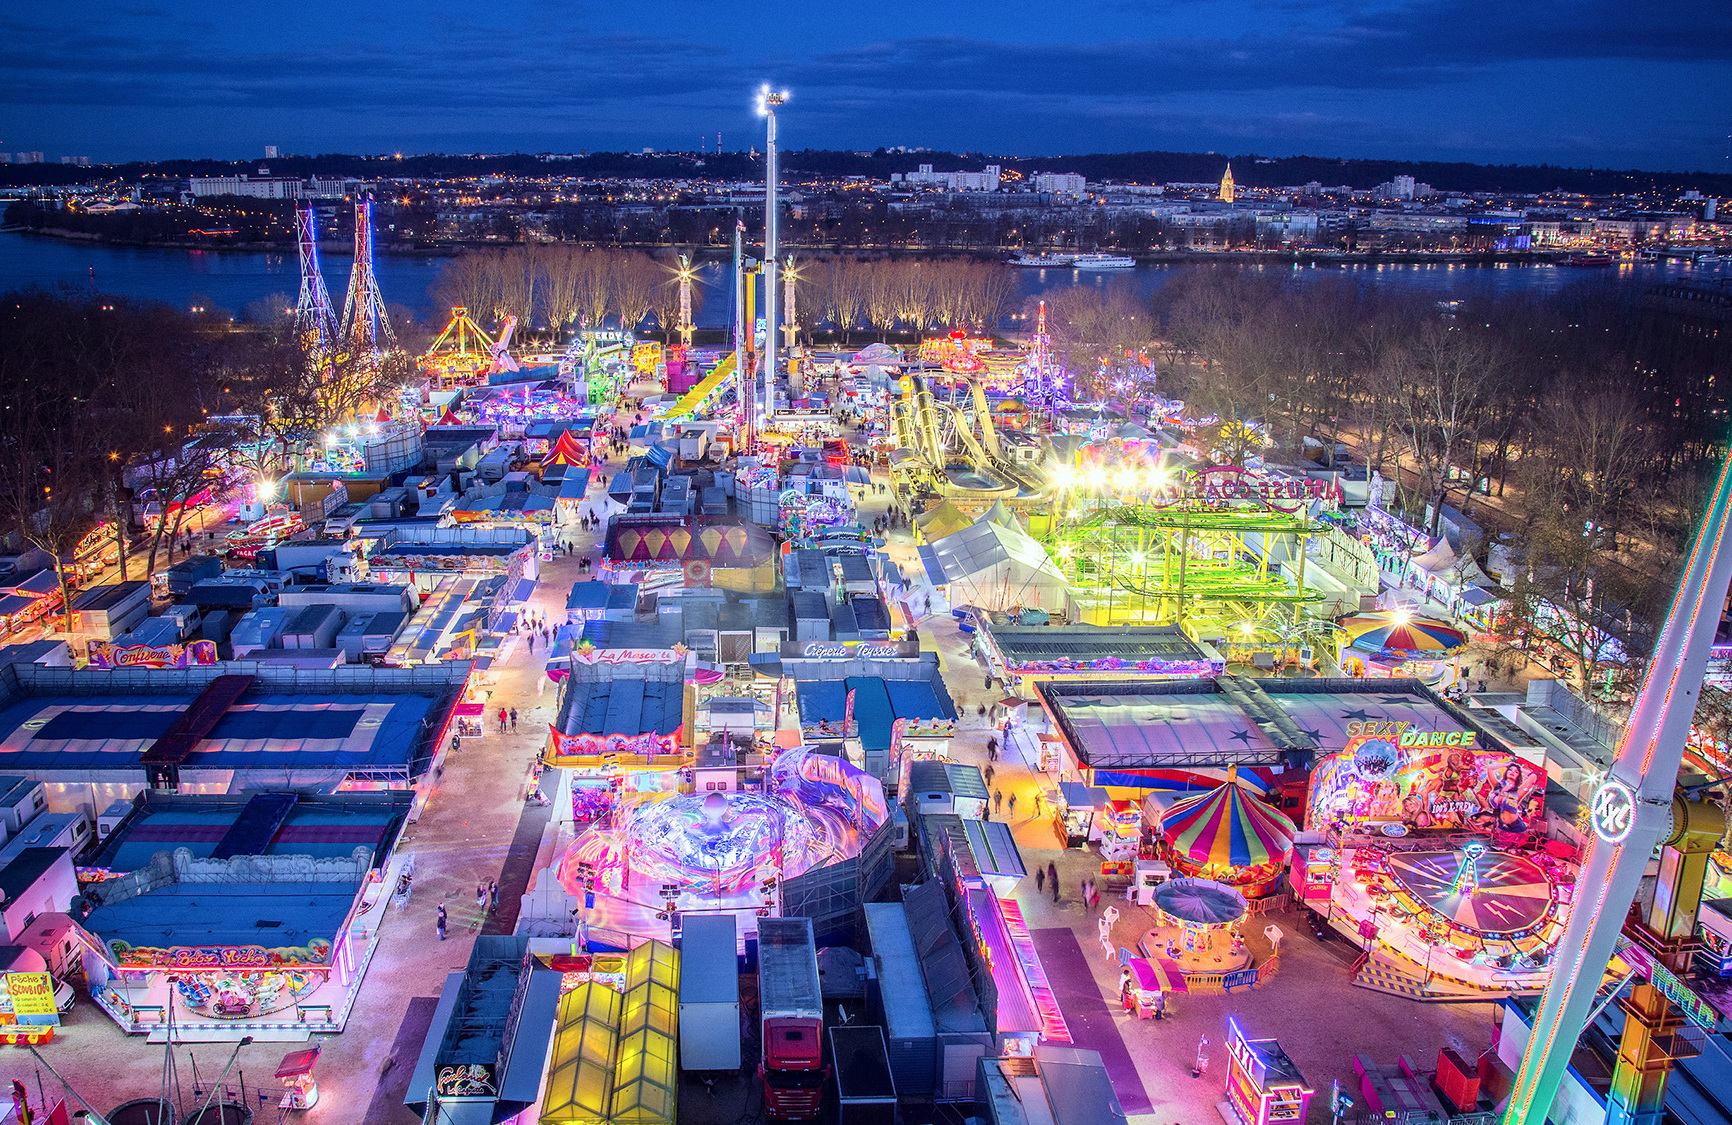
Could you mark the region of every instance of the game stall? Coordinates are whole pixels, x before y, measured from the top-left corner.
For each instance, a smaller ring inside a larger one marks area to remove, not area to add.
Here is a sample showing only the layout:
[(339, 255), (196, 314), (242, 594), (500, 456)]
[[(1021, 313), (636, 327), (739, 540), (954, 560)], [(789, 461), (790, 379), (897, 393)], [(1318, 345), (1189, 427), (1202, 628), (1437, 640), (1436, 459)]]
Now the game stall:
[(1227, 1043), (1228, 1065), (1226, 1088), (1228, 1105), (1244, 1125), (1272, 1125), (1283, 1122), (1303, 1123), (1306, 1119), (1310, 1102), (1315, 1092), (1307, 1083), (1295, 1064), (1276, 1039), (1251, 1039), (1234, 1019), (1229, 1019)]

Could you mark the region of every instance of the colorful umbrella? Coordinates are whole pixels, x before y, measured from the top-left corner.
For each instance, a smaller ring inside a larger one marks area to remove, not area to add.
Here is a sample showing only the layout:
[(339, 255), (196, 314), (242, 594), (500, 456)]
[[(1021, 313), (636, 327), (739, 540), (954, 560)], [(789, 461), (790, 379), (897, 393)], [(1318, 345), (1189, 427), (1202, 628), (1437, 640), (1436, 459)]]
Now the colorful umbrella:
[(1446, 656), (1464, 649), (1468, 642), (1466, 635), (1450, 624), (1434, 619), (1414, 616), (1406, 610), (1370, 612), (1346, 616), (1336, 620), (1353, 648), (1397, 657)]
[(1174, 804), (1163, 817), (1161, 834), (1169, 849), (1197, 868), (1249, 868), (1283, 860), (1291, 853), (1296, 827), (1288, 817), (1231, 780), (1211, 792), (1184, 799)]
[(1153, 896), (1156, 906), (1164, 913), (1183, 922), (1204, 926), (1225, 925), (1244, 917), (1248, 912), (1248, 904), (1244, 895), (1230, 886), (1211, 880), (1196, 878), (1169, 879), (1154, 890)]

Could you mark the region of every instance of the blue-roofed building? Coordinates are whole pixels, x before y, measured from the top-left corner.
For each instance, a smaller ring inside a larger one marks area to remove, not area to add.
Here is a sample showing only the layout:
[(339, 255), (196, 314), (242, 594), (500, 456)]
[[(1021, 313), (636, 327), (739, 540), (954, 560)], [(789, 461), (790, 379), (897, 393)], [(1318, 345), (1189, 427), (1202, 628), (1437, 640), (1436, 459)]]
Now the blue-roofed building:
[(50, 811), (94, 816), (150, 787), (237, 793), (264, 788), (334, 793), (348, 782), (416, 790), (429, 772), (471, 669), (463, 662), (407, 669), (344, 667), (313, 672), (246, 662), (236, 662), (148, 673), (55, 669), (32, 665), (0, 666), (0, 771), (43, 782)]
[[(808, 742), (841, 739), (850, 760), (891, 786), (895, 782), (904, 753), (925, 757), (945, 757), (958, 713), (934, 661), (884, 662), (882, 675), (848, 674), (866, 661), (840, 661), (828, 665), (813, 661), (801, 663), (794, 684), (803, 738)], [(850, 694), (853, 698), (851, 721), (848, 711)]]
[(678, 769), (684, 763), (678, 743), (684, 722), (687, 654), (676, 646), (678, 634), (669, 626), (594, 620), (586, 624), (580, 642), (569, 660), (569, 674), (562, 684), (558, 714), (551, 728), (544, 759), (548, 765), (596, 775), (605, 764), (656, 770)]
[[(98, 945), (83, 958), (92, 996), (127, 1032), (147, 1034), (161, 1026), (168, 1007), (174, 1007), (176, 1028), (191, 1037), (218, 1031), (227, 1036), (287, 1027), (314, 1033), (342, 1032), (389, 901), (388, 895), (365, 896), (370, 877), (384, 860), (382, 850), (357, 843), (346, 855), (314, 857), (303, 854), (241, 854), (195, 857), (188, 848), (157, 852), (143, 868), (88, 886), (85, 905), (70, 916)], [(232, 829), (252, 844), (259, 835), (247, 830), (251, 809), (236, 819)]]
[(122, 818), (105, 835), (99, 849), (80, 864), (81, 870), (116, 876), (146, 867), (157, 853), (185, 849), (196, 859), (237, 855), (302, 855), (317, 858), (347, 857), (360, 847), (372, 852), (375, 866), (382, 866), (393, 849), (412, 804), (413, 793), (388, 791), (321, 795), (261, 790), (249, 795), (179, 794), (149, 790), (134, 797)]

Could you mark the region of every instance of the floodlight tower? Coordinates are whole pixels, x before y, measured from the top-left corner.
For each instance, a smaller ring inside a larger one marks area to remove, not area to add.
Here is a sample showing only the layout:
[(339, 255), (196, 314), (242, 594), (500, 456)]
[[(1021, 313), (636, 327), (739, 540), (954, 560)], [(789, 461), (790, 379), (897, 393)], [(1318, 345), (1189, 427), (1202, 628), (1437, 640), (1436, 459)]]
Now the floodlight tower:
[[(775, 385), (777, 314), (776, 273), (777, 269), (777, 207), (776, 194), (778, 177), (777, 130), (777, 110), (790, 97), (786, 90), (774, 91), (767, 84), (759, 90), (758, 110), (766, 119), (766, 196), (764, 257), (766, 340), (762, 368), (764, 380), (764, 406), (766, 414)], [(753, 410), (758, 406), (757, 379), (753, 378)]]
[[(1724, 463), (1611, 768), (1589, 800), (1591, 833), (1571, 912), (1552, 961), (1552, 975), (1542, 998), (1504, 1116), (1505, 1125), (1544, 1125), (1587, 1019), (1647, 864), (1657, 845), (1679, 833), (1677, 819), (1689, 820), (1689, 808), (1678, 808), (1674, 793), (1683, 752), (1701, 692), (1710, 649), (1732, 580), (1732, 452)], [(1658, 1105), (1608, 1105), (1608, 1121), (1658, 1120)], [(1651, 1015), (1664, 1016), (1664, 999)]]

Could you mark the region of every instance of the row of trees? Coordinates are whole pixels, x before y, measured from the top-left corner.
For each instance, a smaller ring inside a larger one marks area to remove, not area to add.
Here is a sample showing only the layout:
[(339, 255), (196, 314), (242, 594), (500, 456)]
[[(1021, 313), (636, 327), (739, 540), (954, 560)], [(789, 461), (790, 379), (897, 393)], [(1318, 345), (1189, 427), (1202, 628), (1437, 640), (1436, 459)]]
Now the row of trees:
[[(1338, 440), (1357, 445), (1369, 467), (1398, 485), (1398, 505), (1416, 525), (1437, 534), (1447, 505), (1479, 521), (1517, 560), (1505, 576), (1515, 605), (1512, 634), (1563, 649), (1584, 689), (1602, 675), (1612, 636), (1640, 650), (1661, 613), (1724, 442), (1724, 388), (1732, 370), (1732, 336), (1656, 309), (1654, 299), (1624, 287), (1584, 285), (1530, 298), (1484, 295), (1440, 304), (1433, 296), (1334, 282), (1281, 281), (1248, 271), (1202, 267), (1180, 273), (1155, 296), (1146, 340), (1154, 349), (1154, 377), (1163, 392), (1222, 420), (1223, 456), (1240, 460), (1259, 449), (1242, 435), (1256, 434), (1289, 456), (1329, 448)], [(1483, 558), (1493, 542), (1465, 544)]]
[(225, 316), (189, 314), (166, 306), (109, 297), (83, 297), (28, 291), (0, 295), (0, 530), (11, 548), (38, 547), (54, 560), (65, 590), (77, 547), (104, 521), (112, 522), (125, 576), (130, 504), (139, 498), (154, 500), (144, 577), (154, 569), (162, 549), (172, 561), (185, 509), (174, 502), (194, 495), (212, 479), (211, 472), (230, 465), (255, 478), (280, 474), (289, 456), (317, 444), (328, 427), (389, 396), (390, 388), (410, 375), (408, 359), (396, 354), (381, 361), (311, 355), (289, 329), (236, 329)]
[[(609, 320), (634, 328), (654, 312), (661, 324), (671, 326), (678, 322), (677, 258), (657, 259), (644, 252), (585, 248), (558, 244), (535, 244), (463, 253), (449, 263), (435, 289), (436, 296), (449, 307), (464, 306), (483, 324), (496, 325), (513, 315), (524, 328), (545, 327), (561, 335), (576, 327), (596, 327)], [(702, 291), (694, 286), (694, 316)]]
[[(480, 322), (491, 327), (514, 315), (522, 326), (546, 329), (559, 336), (574, 328), (614, 323), (635, 329), (653, 315), (657, 324), (670, 332), (679, 323), (679, 257), (671, 252), (658, 256), (636, 251), (582, 248), (560, 244), (541, 244), (467, 252), (452, 260), (434, 291), (444, 305), (467, 307)], [(1014, 310), (1015, 280), (1003, 264), (967, 260), (858, 260), (845, 257), (794, 262), (795, 322), (804, 331), (826, 330), (846, 333), (871, 328), (883, 333), (953, 327), (989, 331)], [(692, 286), (693, 316), (702, 305), (706, 287), (697, 279)]]

